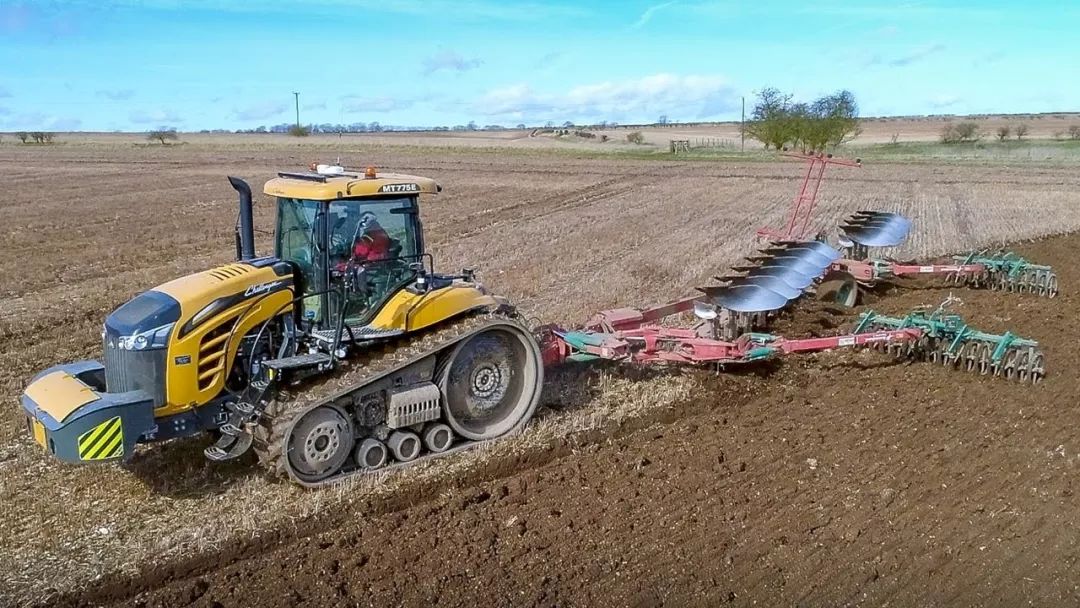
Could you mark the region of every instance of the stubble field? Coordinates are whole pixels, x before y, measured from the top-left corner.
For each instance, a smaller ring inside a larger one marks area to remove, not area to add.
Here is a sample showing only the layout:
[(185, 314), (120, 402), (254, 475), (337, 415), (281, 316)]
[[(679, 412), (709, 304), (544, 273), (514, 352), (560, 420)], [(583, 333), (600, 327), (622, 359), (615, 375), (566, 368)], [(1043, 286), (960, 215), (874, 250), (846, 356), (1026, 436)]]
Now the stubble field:
[[(226, 173), (260, 184), (277, 170), (305, 165), (327, 150), (302, 146), (191, 145), (159, 148), (93, 143), (51, 147), (0, 146), (5, 221), (0, 231), (0, 369), (0, 513), (0, 597), (11, 603), (194, 605), (472, 604), (477, 597), (515, 605), (706, 603), (997, 603), (1078, 601), (1074, 572), (1080, 540), (1071, 525), (1077, 446), (1069, 431), (1076, 414), (1079, 273), (1071, 264), (1080, 243), (1071, 235), (1019, 246), (1045, 263), (1058, 265), (1064, 293), (1055, 300), (964, 290), (961, 311), (984, 330), (1014, 329), (1045, 344), (1052, 376), (1035, 388), (973, 378), (937, 368), (893, 364), (870, 353), (821, 355), (736, 374), (640, 371), (611, 366), (554, 370), (531, 431), (495, 447), (404, 473), (315, 492), (269, 481), (247, 461), (223, 467), (202, 461), (200, 441), (177, 442), (146, 451), (127, 467), (72, 468), (48, 461), (26, 435), (16, 397), (33, 373), (56, 362), (97, 357), (102, 317), (130, 296), (173, 277), (229, 261), (236, 206)], [(441, 270), (475, 267), (484, 283), (542, 321), (573, 324), (609, 306), (656, 304), (691, 292), (750, 251), (754, 229), (782, 221), (802, 166), (787, 162), (689, 162), (622, 160), (556, 154), (352, 145), (329, 153), (354, 166), (368, 164), (438, 178), (445, 190), (422, 209), (429, 246)], [(899, 211), (915, 221), (913, 236), (896, 257), (927, 257), (1080, 229), (1080, 178), (1073, 167), (1030, 163), (1019, 166), (882, 164), (832, 171), (818, 215), (826, 225), (859, 208)], [(948, 290), (923, 288), (880, 295), (875, 305), (892, 313), (943, 300)], [(824, 330), (832, 322), (813, 306), (787, 320), (789, 330)], [(271, 201), (257, 198), (257, 228), (271, 231)], [(259, 234), (260, 251), (268, 251), (270, 235)]]

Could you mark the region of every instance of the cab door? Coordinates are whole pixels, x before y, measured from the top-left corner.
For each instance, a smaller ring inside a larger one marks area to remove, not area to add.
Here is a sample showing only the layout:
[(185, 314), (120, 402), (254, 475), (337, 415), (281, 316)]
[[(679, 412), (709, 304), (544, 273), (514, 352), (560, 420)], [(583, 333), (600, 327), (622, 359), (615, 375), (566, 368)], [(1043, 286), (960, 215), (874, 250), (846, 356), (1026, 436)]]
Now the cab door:
[[(390, 297), (415, 279), (413, 264), (421, 259), (422, 249), (418, 217), (417, 197), (413, 196), (378, 199), (345, 199), (331, 202), (328, 210), (329, 254), (331, 273), (331, 287), (341, 287), (350, 271), (353, 288), (348, 291), (344, 302), (346, 323), (350, 325), (366, 324)], [(330, 299), (331, 319), (336, 321), (342, 305), (340, 296), (332, 295)]]

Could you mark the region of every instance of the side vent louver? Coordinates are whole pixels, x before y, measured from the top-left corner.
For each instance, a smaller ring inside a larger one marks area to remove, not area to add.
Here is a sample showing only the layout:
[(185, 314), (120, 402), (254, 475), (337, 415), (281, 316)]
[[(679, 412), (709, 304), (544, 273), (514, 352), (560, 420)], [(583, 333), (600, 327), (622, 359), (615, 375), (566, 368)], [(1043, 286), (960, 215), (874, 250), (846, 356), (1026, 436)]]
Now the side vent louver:
[(226, 350), (228, 339), (236, 323), (236, 316), (226, 320), (204, 336), (200, 344), (198, 364), (198, 384), (199, 390), (207, 390), (220, 380), (225, 371), (225, 364), (227, 359)]

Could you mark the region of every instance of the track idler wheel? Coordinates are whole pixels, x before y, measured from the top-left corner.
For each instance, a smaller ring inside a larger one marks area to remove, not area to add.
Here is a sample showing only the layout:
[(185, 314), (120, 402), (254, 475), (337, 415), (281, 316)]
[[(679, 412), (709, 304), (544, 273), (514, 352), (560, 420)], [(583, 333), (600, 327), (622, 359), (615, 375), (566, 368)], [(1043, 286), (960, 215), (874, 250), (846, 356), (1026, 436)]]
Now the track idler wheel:
[(289, 435), (286, 448), (289, 461), (297, 477), (306, 482), (315, 482), (335, 474), (349, 458), (354, 446), (353, 429), (347, 417), (338, 407), (327, 405), (311, 410), (295, 423)]
[(533, 337), (517, 326), (503, 325), (486, 329), (458, 345), (445, 362), (438, 381), (444, 396), (443, 405), (445, 420), (456, 433), (467, 439), (478, 441), (496, 438), (520, 427), (531, 417), (539, 400), (543, 371), (539, 349)]

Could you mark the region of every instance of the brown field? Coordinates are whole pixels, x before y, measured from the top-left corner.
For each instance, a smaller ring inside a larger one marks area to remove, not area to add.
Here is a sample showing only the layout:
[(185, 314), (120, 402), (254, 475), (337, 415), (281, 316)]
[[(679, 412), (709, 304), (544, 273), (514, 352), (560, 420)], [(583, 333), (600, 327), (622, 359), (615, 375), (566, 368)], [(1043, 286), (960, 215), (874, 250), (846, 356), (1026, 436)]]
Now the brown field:
[[(432, 141), (391, 136), (293, 143), (285, 140), (191, 136), (185, 146), (146, 147), (119, 136), (74, 136), (54, 147), (0, 145), (4, 189), (0, 321), (0, 507), (0, 597), (10, 604), (137, 605), (474, 605), (483, 597), (502, 605), (809, 604), (1062, 604), (1080, 601), (1075, 578), (1080, 535), (1075, 531), (1077, 446), (1072, 431), (1080, 359), (1074, 338), (1080, 327), (1080, 271), (1072, 264), (1080, 239), (1065, 235), (1019, 246), (1026, 254), (1057, 266), (1064, 292), (1055, 300), (959, 289), (969, 320), (988, 331), (1014, 330), (1044, 343), (1051, 375), (1037, 387), (987, 380), (925, 365), (897, 365), (873, 353), (830, 353), (733, 374), (643, 371), (607, 365), (551, 372), (542, 410), (528, 432), (488, 449), (401, 473), (313, 492), (269, 481), (248, 461), (223, 467), (202, 461), (202, 441), (181, 441), (146, 450), (126, 467), (66, 467), (45, 459), (24, 431), (17, 396), (32, 373), (56, 362), (96, 356), (102, 317), (130, 296), (167, 279), (229, 260), (235, 204), (225, 173), (260, 183), (275, 171), (309, 163), (313, 154), (436, 177), (446, 189), (423, 210), (429, 246), (442, 270), (474, 266), (485, 283), (543, 322), (575, 323), (599, 308), (653, 304), (686, 294), (750, 251), (753, 229), (781, 221), (802, 166), (782, 161), (675, 162), (429, 147)], [(1032, 163), (1005, 165), (868, 164), (861, 169), (834, 169), (818, 215), (827, 225), (860, 208), (900, 211), (917, 222), (909, 243), (894, 256), (921, 258), (1075, 231), (1080, 227), (1080, 177), (1073, 166)], [(892, 313), (943, 300), (949, 290), (922, 288), (875, 295), (875, 305)], [(792, 335), (835, 325), (819, 307), (807, 306), (780, 325)], [(257, 205), (258, 228), (270, 231), (271, 205)]]
[[(532, 136), (534, 129), (466, 132), (394, 132), (351, 134), (320, 134), (301, 140), (282, 134), (182, 134), (182, 141), (202, 146), (234, 146), (243, 142), (248, 145), (298, 147), (312, 146), (332, 150), (360, 145), (377, 146), (445, 148), (512, 148), (528, 151), (556, 149), (599, 152), (621, 150), (648, 151), (653, 148), (667, 149), (670, 139), (690, 139), (694, 145), (739, 145), (739, 123), (734, 122), (694, 125), (675, 124), (667, 127), (625, 127), (590, 130), (595, 134), (608, 136), (609, 142), (572, 137)], [(1063, 113), (1035, 115), (945, 116), (864, 118), (861, 122), (862, 133), (850, 143), (856, 153), (861, 146), (891, 143), (895, 134), (897, 142), (906, 144), (938, 141), (943, 127), (951, 122), (972, 121), (977, 123), (985, 141), (994, 142), (997, 127), (1024, 124), (1030, 128), (1027, 140), (1067, 139), (1070, 126), (1080, 126), (1080, 113)], [(126, 144), (148, 145), (142, 134), (116, 133), (72, 133), (61, 135), (58, 140), (67, 145)], [(624, 136), (634, 131), (641, 131), (645, 138), (645, 146), (628, 145)], [(761, 145), (748, 140), (746, 150), (755, 150)]]

